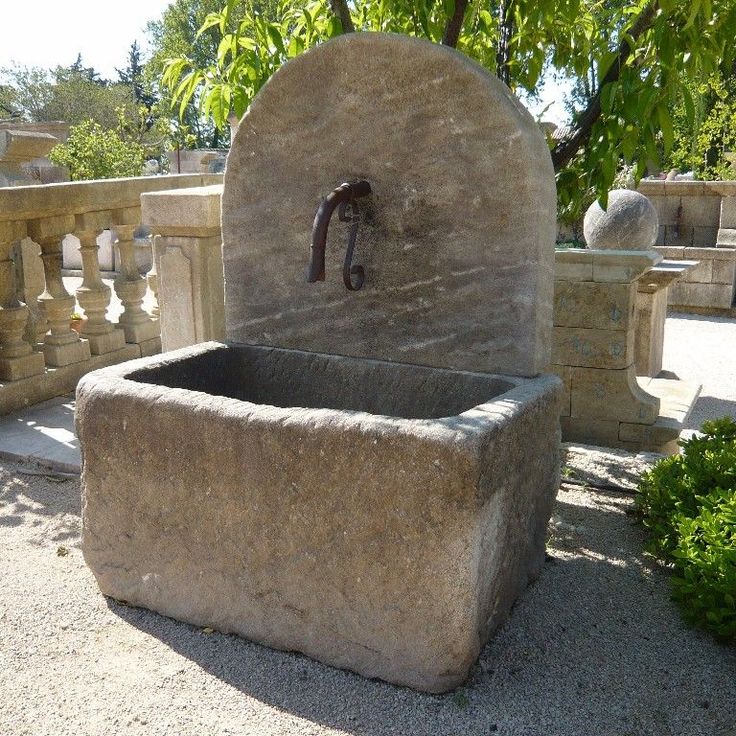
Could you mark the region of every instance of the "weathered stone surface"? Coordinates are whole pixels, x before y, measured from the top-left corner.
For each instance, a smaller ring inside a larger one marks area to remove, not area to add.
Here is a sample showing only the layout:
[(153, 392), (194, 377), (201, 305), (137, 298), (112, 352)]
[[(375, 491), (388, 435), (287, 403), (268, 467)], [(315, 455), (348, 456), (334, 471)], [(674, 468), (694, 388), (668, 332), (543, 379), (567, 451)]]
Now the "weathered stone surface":
[[(282, 66), (261, 91), (242, 120), (232, 146), (225, 175), (222, 212), (227, 337), (234, 340), (464, 369), (535, 375), (549, 364), (556, 207), (554, 177), (548, 148), (538, 125), (498, 79), (464, 56), (444, 46), (402, 36), (356, 32), (329, 41)], [(347, 292), (340, 277), (346, 248), (346, 226), (333, 218), (327, 245), (327, 274), (325, 283), (305, 283), (311, 229), (318, 204), (340, 183), (358, 178), (368, 179), (374, 191), (366, 204), (354, 262), (365, 267), (366, 281), (361, 291)]]
[(645, 392), (637, 382), (635, 369), (632, 365), (623, 369), (603, 369), (583, 367), (573, 367), (571, 387), (571, 416), (578, 418), (591, 418), (611, 420), (613, 408), (617, 420), (635, 423), (651, 424), (656, 420), (659, 410), (659, 399)]
[[(68, 394), (74, 391), (80, 377), (89, 372), (113, 364), (138, 358), (144, 354), (138, 345), (128, 345), (116, 352), (93, 356), (89, 359), (57, 367), (52, 370), (47, 370), (35, 375), (8, 382), (0, 382), (0, 416), (22, 408), (45, 401), (54, 397)], [(157, 350), (160, 352), (160, 342)], [(156, 348), (150, 346), (151, 351)]]
[(542, 566), (547, 523), (558, 484), (558, 378), (551, 376), (529, 379), (458, 372), (293, 351), (209, 343), (154, 359), (146, 359), (98, 372), (80, 381), (77, 394), (77, 427), (83, 451), (83, 553), (104, 593), (194, 624), (234, 632), (277, 648), (300, 651), (330, 664), (419, 689), (442, 693), (463, 682), (490, 633), (507, 617), (514, 600)]
[(736, 228), (727, 228), (721, 227), (718, 232), (717, 241), (717, 246), (719, 247), (736, 248)]
[(693, 229), (693, 236), (692, 243), (694, 247), (712, 247), (716, 245), (718, 237), (718, 227), (713, 227), (695, 226)]
[(654, 250), (644, 251), (629, 251), (593, 250), (593, 280), (602, 283), (631, 283), (662, 260), (662, 256)]
[(572, 281), (593, 281), (593, 257), (591, 252), (586, 249), (557, 249), (555, 252), (555, 268), (554, 270), (555, 280)]
[(684, 282), (698, 283), (711, 283), (713, 274), (713, 260), (700, 260), (697, 266), (689, 270), (684, 274), (683, 279)]
[(221, 184), (186, 189), (145, 193), (141, 195), (141, 215), (143, 222), (150, 226), (155, 233), (173, 236), (204, 237), (219, 235), (220, 229), (220, 215), (222, 188)]
[(658, 231), (658, 219), (656, 210), (644, 195), (632, 190), (614, 190), (609, 192), (608, 206), (605, 211), (596, 200), (585, 213), (584, 224), (584, 237), (589, 248), (594, 249), (633, 250), (646, 250), (654, 245)]
[(158, 301), (161, 307), (161, 337), (164, 350), (170, 350), (214, 339), (223, 339), (225, 331), (224, 312), (224, 294), (220, 237), (191, 237), (162, 235), (156, 239), (155, 255), (159, 277)]
[(712, 262), (712, 282), (720, 284), (729, 284), (733, 285), (736, 280), (736, 261), (732, 260), (721, 260), (719, 259)]
[(562, 365), (604, 368), (625, 368), (633, 362), (634, 332), (633, 328), (625, 331), (576, 328), (556, 326), (553, 329), (553, 363)]
[(628, 284), (564, 281), (556, 279), (554, 294), (554, 325), (559, 326), (611, 330), (628, 330), (634, 315), (634, 291)]
[(635, 362), (637, 375), (650, 376), (656, 376), (662, 369), (662, 361), (664, 341), (664, 331), (667, 307), (667, 287), (652, 291), (648, 290), (640, 290), (637, 295), (637, 317), (635, 331)]
[(606, 447), (619, 447), (619, 431), (620, 423), (616, 420), (597, 418), (568, 417), (561, 417), (561, 427), (562, 437), (565, 442), (575, 442)]
[(687, 283), (676, 283), (671, 287), (669, 301), (671, 305), (678, 305), (706, 308), (730, 309), (733, 303), (734, 291), (733, 285), (716, 283), (707, 284)]
[(721, 201), (721, 207), (719, 223), (720, 228), (736, 228), (736, 196), (724, 196)]
[(560, 403), (560, 416), (570, 416), (570, 410), (571, 381), (572, 371), (572, 366), (560, 365), (553, 364), (544, 372), (556, 374), (562, 382), (562, 393)]

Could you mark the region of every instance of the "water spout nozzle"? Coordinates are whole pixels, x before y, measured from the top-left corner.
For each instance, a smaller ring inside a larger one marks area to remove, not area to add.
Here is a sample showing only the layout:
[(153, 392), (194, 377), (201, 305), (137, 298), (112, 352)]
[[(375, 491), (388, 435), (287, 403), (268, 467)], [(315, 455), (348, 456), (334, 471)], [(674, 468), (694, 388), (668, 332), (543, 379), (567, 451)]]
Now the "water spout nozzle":
[[(345, 182), (331, 192), (320, 205), (316, 213), (313, 225), (310, 252), (310, 260), (307, 272), (307, 282), (312, 283), (325, 280), (325, 256), (328, 227), (334, 210), (339, 207), (339, 219), (353, 223), (350, 232), (345, 268), (349, 274), (359, 274), (358, 284), (353, 285), (349, 277), (345, 282), (347, 289), (356, 290), (360, 288), (363, 282), (363, 269), (359, 266), (354, 266), (350, 263), (355, 243), (359, 221), (358, 208), (356, 199), (367, 196), (371, 193), (371, 185), (365, 180), (360, 180), (353, 182)], [(347, 208), (349, 204), (352, 212), (347, 216)]]

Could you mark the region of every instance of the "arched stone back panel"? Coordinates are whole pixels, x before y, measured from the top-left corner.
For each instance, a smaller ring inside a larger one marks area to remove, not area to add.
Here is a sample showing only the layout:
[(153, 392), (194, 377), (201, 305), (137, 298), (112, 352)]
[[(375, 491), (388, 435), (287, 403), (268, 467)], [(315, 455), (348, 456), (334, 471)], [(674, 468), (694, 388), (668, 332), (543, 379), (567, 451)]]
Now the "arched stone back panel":
[[(535, 375), (549, 365), (556, 209), (554, 172), (545, 139), (532, 117), (500, 81), (466, 57), (446, 47), (398, 35), (355, 33), (340, 37), (302, 55), (281, 68), (254, 99), (235, 136), (226, 168), (222, 214), (227, 338), (236, 341), (469, 370)], [(306, 283), (312, 220), (322, 199), (340, 183), (359, 178), (368, 179), (374, 193), (361, 203), (363, 217), (354, 262), (365, 267), (365, 284), (360, 291), (347, 291), (341, 279), (348, 227), (333, 215), (327, 246), (325, 282)]]

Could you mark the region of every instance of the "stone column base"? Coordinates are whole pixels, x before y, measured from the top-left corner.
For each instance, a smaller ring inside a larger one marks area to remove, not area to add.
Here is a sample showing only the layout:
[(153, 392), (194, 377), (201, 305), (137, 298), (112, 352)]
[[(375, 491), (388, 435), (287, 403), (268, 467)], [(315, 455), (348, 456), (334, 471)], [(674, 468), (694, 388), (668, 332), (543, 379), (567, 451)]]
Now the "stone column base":
[(88, 360), (92, 357), (89, 342), (85, 339), (80, 339), (70, 343), (60, 345), (44, 344), (43, 349), (43, 353), (47, 366), (59, 367)]
[(84, 334), (84, 337), (89, 343), (91, 354), (96, 355), (100, 355), (118, 350), (124, 347), (127, 341), (124, 331), (118, 328), (116, 328), (105, 333), (99, 334)]
[(139, 323), (127, 324), (121, 322), (120, 326), (124, 331), (126, 343), (139, 344), (151, 340), (160, 336), (160, 328), (158, 320), (150, 319)]
[(9, 358), (0, 358), (0, 380), (15, 381), (45, 372), (45, 365), (44, 356), (40, 353), (36, 352), (32, 352), (27, 355)]

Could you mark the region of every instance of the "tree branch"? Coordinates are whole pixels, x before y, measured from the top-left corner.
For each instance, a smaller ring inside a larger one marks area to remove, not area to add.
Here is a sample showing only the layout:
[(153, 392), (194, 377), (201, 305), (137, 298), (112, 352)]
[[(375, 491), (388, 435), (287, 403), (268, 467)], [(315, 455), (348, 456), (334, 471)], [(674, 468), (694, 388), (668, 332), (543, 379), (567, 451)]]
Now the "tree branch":
[(349, 7), (346, 0), (330, 0), (330, 7), (333, 13), (339, 18), (342, 27), (343, 33), (350, 33), (355, 32), (355, 28), (351, 16)]
[(511, 7), (513, 0), (500, 0), (499, 7), (499, 34), (497, 43), (496, 64), (496, 73), (500, 80), (510, 87), (510, 62), (511, 52), (510, 43), (513, 32), (513, 26), (514, 22)]
[(574, 128), (570, 135), (555, 146), (551, 152), (554, 169), (558, 171), (569, 163), (579, 149), (589, 141), (593, 126), (601, 115), (601, 91), (606, 85), (619, 79), (621, 70), (634, 52), (633, 44), (652, 26), (655, 19), (659, 4), (658, 0), (653, 0), (644, 9), (630, 28), (627, 35), (620, 41), (616, 56), (597, 88), (596, 92), (589, 101), (587, 106), (578, 117)]
[(445, 27), (441, 43), (444, 45), (456, 48), (462, 28), (468, 4), (468, 0), (455, 0), (455, 5), (453, 14), (448, 20)]

